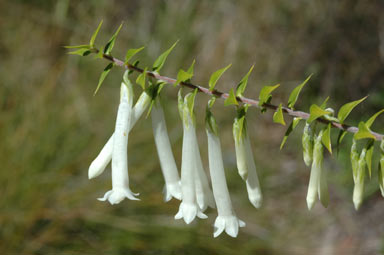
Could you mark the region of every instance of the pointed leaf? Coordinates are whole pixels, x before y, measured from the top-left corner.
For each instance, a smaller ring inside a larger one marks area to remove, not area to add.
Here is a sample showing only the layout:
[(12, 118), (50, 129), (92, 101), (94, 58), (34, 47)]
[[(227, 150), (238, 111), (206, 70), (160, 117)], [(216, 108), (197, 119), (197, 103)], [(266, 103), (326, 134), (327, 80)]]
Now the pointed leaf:
[(331, 137), (330, 133), (331, 131), (331, 125), (330, 122), (323, 133), (322, 138), (322, 142), (326, 148), (327, 148), (330, 153), (331, 154), (332, 154), (332, 150)]
[(64, 48), (71, 49), (90, 49), (90, 46), (88, 45), (76, 45), (72, 46), (68, 45), (70, 46), (64, 46)]
[(253, 64), (247, 74), (243, 77), (237, 86), (236, 91), (236, 96), (238, 97), (242, 97), (247, 85), (248, 79), (252, 71), (253, 71), (254, 66)]
[(280, 103), (277, 110), (274, 114), (273, 116), (273, 120), (276, 124), (277, 123), (281, 124), (285, 126), (286, 124), (284, 120), (284, 117), (282, 109), (282, 104)]
[(373, 115), (366, 123), (367, 127), (370, 128), (375, 120), (380, 114), (384, 112), (384, 109), (381, 110)]
[(209, 82), (209, 90), (212, 91), (213, 91), (218, 80), (223, 74), (231, 65), (230, 63), (229, 65), (225, 67), (214, 72), (211, 76)]
[(144, 49), (146, 47), (140, 47), (142, 48), (130, 49), (128, 50), (125, 57), (125, 64), (128, 64), (129, 60), (135, 55)]
[(103, 23), (103, 21), (102, 19), (94, 33), (93, 34), (90, 40), (90, 43), (89, 44), (91, 48), (94, 48), (94, 43), (98, 33)]
[(120, 31), (122, 27), (123, 23), (121, 23), (114, 35), (113, 35), (106, 45), (105, 45), (103, 53), (107, 55), (109, 55), (111, 52), (114, 46), (116, 38)]
[(236, 97), (234, 93), (234, 89), (232, 87), (231, 90), (229, 92), (228, 98), (225, 99), (224, 104), (225, 106), (234, 105), (238, 105), (238, 103)]
[(329, 95), (323, 102), (320, 106), (320, 108), (324, 110), (326, 107), (327, 103), (329, 99)]
[(368, 126), (364, 122), (360, 122), (358, 126), (359, 131), (354, 134), (354, 139), (357, 140), (367, 138), (375, 139), (375, 137), (371, 132)]
[(152, 71), (158, 71), (156, 72), (160, 71), (164, 64), (168, 56), (177, 44), (179, 40), (177, 40), (171, 47), (160, 55), (155, 61), (153, 65)]
[(192, 78), (193, 74), (192, 72), (192, 74), (184, 71), (185, 70), (180, 69), (177, 75), (177, 79), (175, 83), (174, 82), (174, 86), (176, 86), (180, 84), (182, 82), (184, 82)]
[(310, 108), (310, 116), (307, 121), (309, 123), (310, 123), (318, 118), (323, 116), (327, 114), (331, 114), (331, 112), (329, 111), (324, 110), (315, 104), (312, 104)]
[(346, 131), (342, 130), (340, 130), (338, 135), (336, 149), (337, 147), (337, 156), (338, 154), (340, 145), (343, 139), (347, 133)]
[(188, 73), (192, 75), (194, 74), (194, 70), (195, 60), (195, 58), (192, 62), (190, 67), (188, 68), (187, 73)]
[(372, 164), (372, 159), (374, 148), (374, 140), (370, 140), (367, 144), (366, 147), (367, 151), (366, 152), (366, 156), (365, 158), (368, 169), (370, 179), (371, 178)]
[(296, 102), (302, 89), (304, 86), (309, 80), (313, 74), (311, 74), (311, 75), (307, 77), (307, 79), (294, 89), (291, 93), (289, 97), (288, 103), (288, 107), (292, 109), (293, 109)]
[(73, 55), (86, 56), (90, 54), (92, 52), (89, 49), (85, 48), (80, 48), (80, 49), (70, 52), (68, 52), (68, 54)]
[(111, 63), (107, 65), (104, 69), (99, 79), (99, 81), (96, 89), (94, 93), (94, 97), (96, 95), (102, 84), (106, 77), (109, 73), (113, 66), (114, 66), (113, 63)]
[(274, 86), (265, 86), (261, 89), (259, 97), (259, 106), (262, 107), (264, 103), (267, 103), (270, 99), (271, 95), (270, 95), (274, 90), (280, 86), (280, 84), (278, 84)]
[(354, 108), (363, 101), (367, 98), (367, 96), (365, 97), (360, 99), (343, 105), (340, 109), (338, 113), (338, 118), (341, 124), (342, 124), (347, 117)]
[(191, 115), (191, 117), (193, 117), (193, 113), (195, 100), (196, 95), (198, 91), (198, 89), (196, 89), (191, 93), (187, 94), (186, 98), (187, 100), (187, 106), (189, 110), (189, 112)]
[(280, 149), (281, 151), (284, 146), (286, 142), (288, 137), (292, 131), (296, 128), (297, 124), (300, 122), (301, 118), (297, 117), (295, 117), (287, 129), (285, 133), (284, 137), (280, 146)]
[(137, 77), (136, 81), (137, 85), (138, 83), (142, 88), (144, 91), (146, 87), (146, 79), (147, 71), (147, 67), (146, 67), (141, 74)]

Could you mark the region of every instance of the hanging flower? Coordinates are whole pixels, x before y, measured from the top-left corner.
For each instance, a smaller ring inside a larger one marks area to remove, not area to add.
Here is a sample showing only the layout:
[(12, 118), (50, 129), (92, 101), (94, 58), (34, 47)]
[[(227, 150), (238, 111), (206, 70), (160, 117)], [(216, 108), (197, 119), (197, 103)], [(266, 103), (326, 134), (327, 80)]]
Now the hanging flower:
[(357, 140), (353, 139), (353, 143), (351, 149), (351, 159), (353, 174), (354, 183), (353, 198), (353, 202), (356, 210), (358, 210), (362, 204), (364, 192), (364, 187), (365, 171), (366, 163), (365, 159), (367, 150), (366, 148), (363, 149), (359, 157), (359, 153), (357, 151), (356, 145), (356, 141)]
[(186, 96), (184, 102), (180, 99), (182, 94), (179, 91), (179, 108), (183, 123), (183, 142), (182, 155), (181, 178), (182, 201), (180, 205), (178, 213), (175, 215), (175, 219), (179, 219), (183, 218), (188, 225), (190, 223), (197, 217), (204, 219), (208, 217), (202, 212), (197, 203), (196, 198), (196, 183), (195, 185), (196, 177), (196, 161), (198, 150), (197, 152), (195, 141), (195, 121), (192, 110), (195, 93), (191, 93)]
[(118, 204), (125, 198), (133, 200), (140, 200), (134, 196), (139, 195), (132, 192), (129, 187), (128, 166), (127, 154), (128, 132), (132, 117), (131, 113), (132, 109), (133, 93), (131, 84), (125, 84), (124, 81), (121, 85), (121, 96), (117, 116), (114, 137), (113, 141), (112, 160), (112, 189), (105, 194), (103, 198), (99, 198), (100, 201), (104, 201), (108, 200), (111, 204)]
[(233, 237), (237, 237), (239, 227), (244, 227), (245, 223), (239, 219), (237, 217), (232, 207), (229, 192), (227, 186), (224, 170), (220, 141), (218, 134), (216, 122), (211, 112), (207, 108), (206, 131), (208, 139), (209, 166), (214, 197), (217, 206), (218, 214), (214, 224), (214, 237), (219, 236), (224, 230), (229, 235)]
[[(96, 158), (91, 164), (88, 171), (88, 178), (91, 179), (96, 177), (103, 173), (106, 167), (112, 159), (113, 144), (114, 138), (114, 133), (112, 135), (104, 146), (99, 154)], [(141, 116), (145, 110), (149, 106), (151, 98), (146, 92), (143, 92), (136, 103), (132, 110), (131, 117), (131, 121), (129, 127), (126, 132), (128, 134), (133, 127)]]
[(252, 150), (249, 138), (247, 131), (245, 115), (245, 111), (238, 111), (242, 114), (235, 119), (233, 127), (233, 134), (235, 142), (235, 149), (237, 162), (237, 166), (240, 176), (245, 180), (248, 194), (248, 198), (252, 205), (256, 208), (260, 208), (262, 203), (262, 195), (255, 164)]
[(309, 123), (306, 123), (304, 129), (302, 138), (303, 154), (304, 161), (307, 166), (310, 166), (312, 161), (313, 153), (313, 133), (312, 131)]
[(323, 169), (323, 147), (322, 143), (323, 129), (315, 138), (314, 143), (312, 164), (308, 189), (307, 196), (306, 201), (307, 199), (307, 205), (309, 210), (312, 209), (316, 201), (316, 197), (318, 194), (319, 199), (325, 208), (328, 206), (329, 199), (329, 195), (328, 190), (326, 179), (326, 173)]
[(155, 99), (155, 102), (151, 112), (152, 122), (152, 126), (159, 159), (163, 175), (165, 180), (164, 195), (164, 199), (167, 203), (173, 197), (181, 201), (181, 191), (179, 174), (177, 168), (174, 157), (172, 151), (169, 139), (163, 110), (160, 103), (158, 99)]

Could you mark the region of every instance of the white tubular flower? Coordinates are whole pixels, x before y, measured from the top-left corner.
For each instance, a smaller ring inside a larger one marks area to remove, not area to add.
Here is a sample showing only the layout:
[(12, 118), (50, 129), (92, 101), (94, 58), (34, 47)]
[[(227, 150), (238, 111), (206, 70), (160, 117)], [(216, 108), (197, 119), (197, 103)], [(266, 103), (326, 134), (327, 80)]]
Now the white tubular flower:
[(131, 116), (133, 96), (132, 85), (128, 84), (122, 83), (121, 88), (121, 95), (120, 104), (118, 110), (115, 129), (115, 133), (113, 141), (112, 166), (112, 189), (105, 194), (103, 198), (99, 198), (100, 201), (104, 201), (108, 200), (111, 204), (118, 204), (125, 198), (133, 200), (140, 200), (134, 196), (139, 195), (132, 192), (129, 187), (128, 166), (127, 153), (128, 135), (127, 131), (130, 125), (132, 114)]
[(313, 158), (310, 177), (306, 201), (307, 199), (307, 205), (309, 210), (312, 209), (317, 199), (316, 196), (318, 196), (320, 200), (324, 207), (328, 206), (329, 199), (329, 195), (328, 190), (326, 179), (326, 173), (323, 169), (323, 150), (322, 139), (323, 131), (319, 131), (321, 132), (315, 138), (313, 152)]
[[(188, 107), (186, 104), (179, 100), (179, 107), (183, 122), (183, 141), (182, 156), (181, 177), (181, 181), (182, 201), (180, 205), (178, 213), (175, 215), (175, 219), (179, 219), (183, 218), (187, 225), (195, 219), (196, 216), (203, 219), (208, 218), (200, 209), (196, 201), (196, 188), (195, 183), (196, 161), (196, 148), (194, 145), (195, 134), (195, 129), (193, 116), (189, 112)], [(191, 96), (194, 94), (190, 94), (185, 97)], [(179, 97), (181, 96), (179, 93)]]
[(244, 134), (243, 135), (244, 129), (243, 131), (244, 123), (244, 117), (242, 118), (235, 118), (235, 120), (233, 126), (233, 134), (235, 142), (236, 161), (237, 163), (238, 172), (241, 177), (244, 181), (247, 179), (248, 175), (247, 154), (245, 151)]
[(366, 158), (366, 148), (364, 148), (361, 153), (359, 159), (357, 163), (357, 167), (353, 174), (354, 181), (353, 200), (354, 206), (356, 210), (358, 210), (363, 202), (364, 190), (365, 169), (366, 165), (365, 156)]
[[(99, 154), (96, 158), (91, 164), (88, 171), (88, 175), (89, 179), (94, 178), (102, 174), (106, 167), (112, 159), (113, 144), (114, 138), (114, 133), (112, 135), (104, 146)], [(149, 105), (151, 99), (146, 92), (143, 92), (136, 103), (132, 110), (132, 114), (131, 121), (129, 127), (126, 132), (128, 134), (133, 127), (146, 109)]]
[[(224, 230), (229, 235), (233, 237), (237, 237), (238, 233), (239, 227), (244, 227), (245, 223), (239, 219), (237, 217), (232, 207), (229, 192), (227, 186), (223, 163), (220, 140), (216, 132), (217, 127), (215, 122), (213, 116), (210, 116), (210, 124), (206, 129), (208, 140), (209, 166), (211, 178), (213, 192), (218, 212), (218, 216), (215, 221), (214, 226), (214, 234), (213, 234), (215, 238), (221, 234)], [(210, 130), (211, 125), (215, 125), (216, 127)]]
[(306, 123), (304, 129), (303, 135), (302, 137), (303, 155), (304, 161), (307, 166), (310, 166), (312, 161), (313, 155), (313, 133), (312, 131), (309, 123)]
[(151, 111), (152, 124), (153, 132), (162, 171), (165, 180), (164, 195), (164, 199), (167, 203), (173, 197), (181, 201), (181, 191), (179, 174), (177, 168), (170, 144), (163, 110), (160, 103), (157, 99)]

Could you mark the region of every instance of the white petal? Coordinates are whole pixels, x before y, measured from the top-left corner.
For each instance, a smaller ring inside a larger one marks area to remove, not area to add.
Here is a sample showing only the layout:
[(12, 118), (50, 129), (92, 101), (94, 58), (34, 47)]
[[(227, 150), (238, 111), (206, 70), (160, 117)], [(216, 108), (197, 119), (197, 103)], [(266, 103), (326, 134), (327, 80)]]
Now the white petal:
[(223, 217), (217, 217), (214, 224), (214, 232), (213, 234), (214, 238), (215, 238), (221, 234), (224, 231), (225, 227), (225, 221)]

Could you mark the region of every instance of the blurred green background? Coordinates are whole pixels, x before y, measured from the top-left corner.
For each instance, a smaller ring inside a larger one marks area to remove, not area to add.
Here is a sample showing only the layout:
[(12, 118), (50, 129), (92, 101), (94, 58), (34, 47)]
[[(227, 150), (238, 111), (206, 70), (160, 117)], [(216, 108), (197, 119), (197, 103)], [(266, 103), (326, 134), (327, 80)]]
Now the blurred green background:
[[(156, 57), (179, 38), (179, 42), (161, 72), (174, 78), (179, 68), (186, 68), (196, 59), (194, 83), (205, 85), (211, 73), (229, 63), (233, 64), (218, 83), (217, 88), (227, 91), (237, 83), (253, 63), (255, 68), (247, 88), (247, 96), (256, 98), (263, 85), (282, 84), (275, 94), (273, 103), (286, 102), (290, 91), (310, 74), (315, 74), (302, 92), (297, 108), (306, 111), (311, 103), (319, 103), (330, 95), (330, 106), (337, 109), (346, 102), (370, 95), (350, 116), (347, 123), (355, 125), (384, 107), (384, 1), (329, 0), (193, 1), (131, 1), (16, 0), (0, 2), (0, 235), (0, 254), (265, 254), (378, 254), (384, 252), (384, 202), (378, 189), (376, 166), (371, 180), (366, 181), (365, 202), (357, 213), (352, 204), (353, 181), (349, 161), (350, 134), (341, 147), (339, 155), (325, 156), (331, 200), (326, 210), (318, 203), (309, 213), (305, 201), (309, 172), (301, 159), (301, 123), (282, 151), (278, 149), (286, 128), (272, 123), (272, 112), (261, 115), (257, 109), (250, 109), (249, 125), (255, 156), (264, 196), (264, 206), (257, 211), (248, 202), (245, 187), (237, 173), (231, 127), (236, 111), (218, 102), (213, 110), (219, 123), (229, 187), (236, 212), (247, 224), (235, 240), (224, 233), (215, 240), (212, 236), (215, 210), (208, 211), (208, 220), (196, 220), (190, 226), (173, 219), (179, 204), (176, 200), (165, 204), (162, 199), (163, 182), (151, 131), (150, 121), (142, 119), (133, 130), (129, 140), (129, 171), (132, 191), (140, 193), (141, 202), (126, 200), (115, 206), (97, 201), (111, 186), (109, 166), (102, 176), (89, 182), (87, 176), (88, 167), (113, 131), (119, 95), (119, 87), (123, 72), (117, 68), (112, 71), (97, 95), (93, 97), (99, 76), (107, 61), (68, 55), (62, 46), (87, 43), (101, 19), (105, 21), (96, 43), (102, 47), (123, 20), (124, 25), (112, 54), (123, 59), (126, 49), (145, 45), (146, 49), (139, 55), (141, 66), (150, 66)], [(177, 110), (177, 89), (171, 87), (164, 89), (163, 98), (169, 132), (177, 162), (180, 166), (182, 130)], [(198, 136), (203, 159), (207, 168), (207, 146), (203, 123), (205, 106), (208, 97), (201, 95), (197, 100)], [(383, 118), (379, 118), (373, 127), (374, 131), (383, 132)]]

